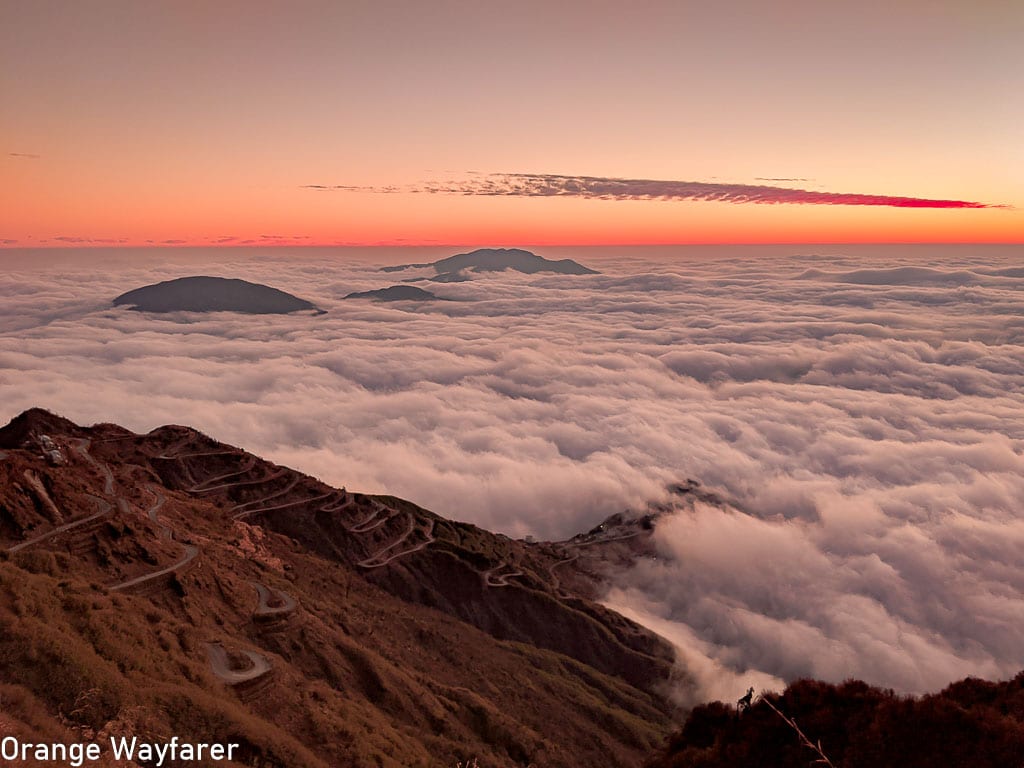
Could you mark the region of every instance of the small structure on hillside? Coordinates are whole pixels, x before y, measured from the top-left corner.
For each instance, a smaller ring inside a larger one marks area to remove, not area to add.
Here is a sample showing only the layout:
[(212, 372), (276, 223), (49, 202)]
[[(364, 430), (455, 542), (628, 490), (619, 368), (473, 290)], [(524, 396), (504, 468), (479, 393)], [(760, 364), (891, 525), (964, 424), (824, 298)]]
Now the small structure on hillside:
[(54, 466), (60, 466), (66, 464), (65, 459), (59, 447), (49, 435), (44, 434), (39, 436), (38, 441), (42, 447), (43, 455), (50, 464)]
[(746, 694), (737, 701), (737, 708), (739, 712), (742, 712), (750, 707), (755, 689), (751, 687), (747, 690)]

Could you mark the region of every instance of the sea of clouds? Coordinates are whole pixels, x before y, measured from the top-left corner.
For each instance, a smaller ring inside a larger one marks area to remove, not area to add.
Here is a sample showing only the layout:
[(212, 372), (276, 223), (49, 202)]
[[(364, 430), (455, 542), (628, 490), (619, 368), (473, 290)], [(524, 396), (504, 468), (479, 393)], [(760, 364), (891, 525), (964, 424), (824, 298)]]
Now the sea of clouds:
[[(700, 686), (696, 697), (738, 697), (748, 684), (773, 685), (805, 675), (834, 680), (855, 677), (908, 692), (933, 690), (964, 676), (1007, 677), (1024, 666), (1024, 254), (1020, 248), (793, 249), (538, 252), (555, 259), (570, 256), (602, 271), (588, 276), (487, 274), (462, 283), (416, 283), (456, 302), (384, 304), (341, 298), (349, 292), (391, 286), (407, 275), (377, 272), (373, 251), (265, 251), (104, 253), (0, 254), (0, 421), (37, 405), (84, 423), (112, 421), (142, 432), (164, 423), (185, 424), (336, 485), (406, 497), (440, 513), (516, 536), (567, 538), (615, 512), (664, 498), (666, 484), (693, 477), (731, 501), (726, 508), (700, 505), (662, 520), (654, 534), (660, 555), (620, 576), (606, 601), (670, 638)], [(317, 303), (328, 313), (320, 316), (150, 315), (110, 307), (112, 297), (143, 284), (190, 274), (212, 274), (267, 283)]]

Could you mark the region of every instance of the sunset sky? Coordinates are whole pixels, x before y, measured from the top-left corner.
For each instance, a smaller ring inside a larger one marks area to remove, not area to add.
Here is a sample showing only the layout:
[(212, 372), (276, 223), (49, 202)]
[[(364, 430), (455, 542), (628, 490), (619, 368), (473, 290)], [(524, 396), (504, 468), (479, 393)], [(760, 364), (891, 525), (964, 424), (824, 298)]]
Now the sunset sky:
[(0, 0), (0, 245), (8, 247), (120, 244), (586, 244), (794, 242), (1024, 242), (1024, 4), (1010, 0), (901, 0), (897, 2), (600, 2), (431, 2), (107, 1), (67, 2)]

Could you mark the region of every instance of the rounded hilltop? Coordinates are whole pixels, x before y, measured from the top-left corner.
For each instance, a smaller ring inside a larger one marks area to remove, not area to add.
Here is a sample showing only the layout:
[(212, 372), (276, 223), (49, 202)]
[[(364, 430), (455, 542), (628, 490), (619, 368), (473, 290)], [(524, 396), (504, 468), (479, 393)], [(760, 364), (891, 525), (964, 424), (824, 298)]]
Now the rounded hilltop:
[(358, 299), (363, 298), (378, 301), (425, 301), (440, 300), (438, 296), (431, 292), (410, 285), (397, 285), (381, 289), (350, 293), (344, 297), (348, 299)]
[(550, 260), (526, 250), (515, 248), (505, 248), (491, 249), (485, 248), (449, 257), (433, 263), (439, 273), (450, 272), (466, 269), (477, 272), (513, 270), (529, 274), (540, 272), (548, 272), (564, 274), (597, 274), (597, 272), (570, 259)]
[(179, 311), (202, 312), (226, 311), (256, 314), (284, 314), (299, 311), (318, 310), (315, 304), (275, 288), (239, 279), (205, 276), (189, 276), (170, 280), (146, 286), (126, 292), (113, 300), (114, 306), (127, 306), (134, 311), (157, 312), (174, 312)]
[(513, 248), (482, 248), (466, 253), (458, 254), (434, 262), (397, 265), (381, 268), (382, 272), (396, 272), (411, 269), (432, 268), (437, 275), (429, 279), (439, 282), (451, 282), (469, 279), (467, 273), (515, 271), (527, 274), (550, 273), (573, 275), (599, 274), (598, 272), (570, 259), (551, 260), (523, 249)]

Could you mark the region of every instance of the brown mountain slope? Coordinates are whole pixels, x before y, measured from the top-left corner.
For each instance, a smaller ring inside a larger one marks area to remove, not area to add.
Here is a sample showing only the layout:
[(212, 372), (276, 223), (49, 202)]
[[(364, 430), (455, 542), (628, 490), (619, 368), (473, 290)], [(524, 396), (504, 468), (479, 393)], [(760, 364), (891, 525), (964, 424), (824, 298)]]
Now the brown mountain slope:
[(164, 427), (142, 436), (109, 424), (84, 429), (44, 411), (31, 410), (0, 430), (0, 696), (5, 704), (0, 733), (59, 739), (98, 732), (241, 742), (241, 764), (291, 766), (445, 766), (476, 756), (481, 766), (636, 766), (670, 732), (672, 708), (664, 697), (673, 655), (664, 641), (593, 602), (596, 574), (584, 564), (604, 543), (593, 535), (561, 545), (530, 545), (439, 517), (405, 501), (338, 490), (182, 427)]

